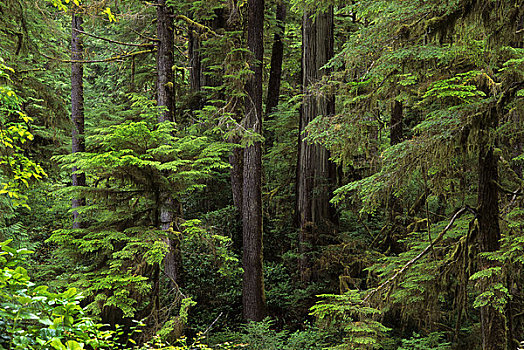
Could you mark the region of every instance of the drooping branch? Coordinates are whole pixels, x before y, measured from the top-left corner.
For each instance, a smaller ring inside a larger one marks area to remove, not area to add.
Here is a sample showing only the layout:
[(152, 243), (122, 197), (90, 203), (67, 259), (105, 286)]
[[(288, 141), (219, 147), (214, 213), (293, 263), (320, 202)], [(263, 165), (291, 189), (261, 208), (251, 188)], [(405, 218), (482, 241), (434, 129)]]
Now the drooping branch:
[(434, 245), (439, 242), (443, 238), (445, 234), (452, 226), (457, 219), (461, 217), (464, 213), (469, 212), (476, 214), (475, 210), (468, 206), (466, 206), (457, 211), (453, 216), (448, 224), (432, 242), (423, 250), (416, 256), (410, 260), (403, 266), (391, 277), (376, 288), (369, 292), (366, 296), (362, 301), (363, 304), (368, 301), (373, 295), (382, 290), (392, 283), (394, 281), (405, 271), (429, 252)]
[(153, 49), (138, 51), (126, 54), (114, 56), (105, 59), (93, 60), (66, 60), (54, 57), (49, 56), (41, 52), (40, 54), (45, 57), (49, 59), (58, 61), (64, 63), (84, 63), (82, 64), (90, 63), (94, 63), (109, 62), (125, 58), (132, 57), (139, 55), (144, 54), (155, 52), (157, 51), (155, 47)]
[(116, 44), (125, 46), (142, 47), (152, 47), (155, 45), (151, 43), (143, 43), (139, 44), (133, 43), (129, 43), (118, 41), (111, 39), (103, 37), (77, 29), (74, 29), (76, 32), (101, 40)]
[(200, 32), (208, 34), (208, 33), (213, 35), (214, 36), (219, 37), (221, 36), (207, 26), (206, 26), (191, 19), (186, 16), (182, 15), (177, 15), (176, 18), (178, 20), (182, 20), (186, 22), (189, 26), (196, 28)]

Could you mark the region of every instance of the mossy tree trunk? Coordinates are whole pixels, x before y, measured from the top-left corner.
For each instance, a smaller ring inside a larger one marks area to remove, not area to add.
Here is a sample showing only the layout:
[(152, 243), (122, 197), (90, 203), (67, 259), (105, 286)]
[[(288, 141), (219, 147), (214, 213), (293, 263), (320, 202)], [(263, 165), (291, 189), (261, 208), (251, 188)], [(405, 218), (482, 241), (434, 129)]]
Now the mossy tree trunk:
[[(173, 12), (166, 2), (166, 0), (158, 0), (157, 7), (157, 33), (158, 45), (156, 62), (157, 66), (157, 105), (165, 108), (159, 115), (158, 119), (159, 123), (166, 122), (173, 122), (175, 113), (175, 96), (173, 68), (174, 64), (174, 37)], [(166, 239), (166, 243), (168, 247), (168, 252), (164, 260), (164, 273), (175, 283), (180, 282), (181, 268), (180, 238), (174, 234), (172, 227), (178, 210), (179, 212), (180, 204), (166, 191), (161, 191), (159, 198), (159, 224), (161, 229), (167, 233)]]
[[(479, 179), (478, 182), (478, 214), (479, 236), (479, 244), (481, 252), (492, 252), (500, 249), (500, 241), (501, 235), (499, 223), (498, 169), (498, 157), (494, 153), (495, 146), (489, 135), (493, 133), (498, 124), (498, 120), (496, 108), (483, 115), (480, 128), (478, 168)], [(501, 350), (506, 349), (506, 338), (505, 319), (503, 314), (492, 305), (489, 304), (480, 308), (481, 318), (482, 346), (482, 350)], [(480, 268), (485, 269), (496, 266), (497, 262), (484, 258), (480, 258)], [(481, 286), (480, 292), (485, 292), (489, 287), (488, 283), (484, 282)], [(496, 282), (489, 280), (490, 285)]]

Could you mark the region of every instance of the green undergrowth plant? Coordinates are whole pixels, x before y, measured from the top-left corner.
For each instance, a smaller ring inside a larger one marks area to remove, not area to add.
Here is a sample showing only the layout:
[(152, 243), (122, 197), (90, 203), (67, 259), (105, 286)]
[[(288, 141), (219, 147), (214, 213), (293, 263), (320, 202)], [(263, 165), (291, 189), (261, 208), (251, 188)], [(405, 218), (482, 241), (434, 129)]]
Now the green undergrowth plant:
[(362, 292), (355, 290), (349, 290), (341, 295), (329, 294), (319, 295), (320, 300), (311, 309), (311, 315), (316, 317), (318, 327), (329, 333), (333, 334), (334, 338), (331, 344), (336, 344), (327, 348), (329, 349), (379, 349), (383, 347), (383, 342), (387, 340), (387, 333), (391, 330), (380, 322), (379, 318), (381, 311), (370, 306), (362, 299)]
[(33, 135), (30, 131), (29, 124), (33, 119), (22, 110), (22, 101), (10, 84), (13, 83), (9, 75), (15, 73), (13, 69), (4, 64), (2, 57), (0, 57), (0, 182), (1, 186), (0, 191), (0, 195), (7, 195), (15, 206), (19, 205), (28, 207), (26, 191), (32, 181), (43, 178), (47, 175), (41, 166), (33, 160), (27, 157), (25, 150), (25, 145), (34, 139)]
[(0, 350), (26, 350), (39, 349), (60, 350), (99, 349), (116, 349), (118, 337), (117, 332), (105, 329), (103, 325), (90, 318), (80, 306), (81, 295), (74, 287), (58, 293), (50, 292), (47, 286), (37, 285), (32, 282), (23, 265), (30, 251), (23, 249), (15, 249), (9, 246), (10, 241), (0, 242)]

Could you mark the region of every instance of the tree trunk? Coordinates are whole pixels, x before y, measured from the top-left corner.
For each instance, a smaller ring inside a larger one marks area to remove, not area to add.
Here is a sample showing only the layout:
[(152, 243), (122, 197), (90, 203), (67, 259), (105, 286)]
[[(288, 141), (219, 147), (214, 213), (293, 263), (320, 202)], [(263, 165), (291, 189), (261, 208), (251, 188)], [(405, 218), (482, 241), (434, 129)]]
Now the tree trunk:
[(303, 39), (302, 74), (304, 97), (302, 105), (299, 127), (299, 152), (297, 168), (297, 200), (296, 207), (299, 230), (299, 268), (302, 281), (306, 282), (310, 280), (311, 274), (311, 262), (308, 256), (312, 247), (318, 239), (319, 230), (324, 230), (332, 225), (335, 215), (332, 207), (329, 202), (331, 186), (335, 177), (335, 167), (329, 160), (329, 153), (324, 147), (305, 142), (304, 128), (318, 115), (329, 116), (334, 114), (334, 96), (318, 96), (311, 92), (311, 87), (321, 79), (327, 72), (321, 69), (333, 55), (333, 10), (331, 7), (327, 12), (317, 14), (315, 22), (312, 18), (312, 13), (306, 12), (303, 17)]
[(188, 49), (190, 72), (190, 86), (192, 95), (191, 99), (190, 108), (197, 110), (202, 108), (202, 98), (201, 94), (202, 82), (202, 61), (200, 51), (200, 39), (198, 33), (191, 28), (189, 28), (188, 39)]
[[(173, 12), (171, 8), (166, 4), (166, 0), (158, 0), (157, 9), (157, 37), (158, 41), (157, 62), (157, 105), (166, 107), (160, 114), (158, 118), (159, 123), (170, 121), (174, 121), (175, 107), (175, 100), (174, 77), (172, 69), (174, 65), (174, 37)], [(172, 228), (175, 217), (175, 213), (179, 211), (180, 205), (165, 191), (159, 195), (159, 216), (160, 228), (167, 233), (165, 242), (168, 247), (168, 252), (164, 260), (164, 270), (166, 274), (174, 284), (180, 282), (181, 268), (180, 238), (174, 235), (174, 231)]]
[(278, 0), (276, 9), (277, 31), (274, 35), (274, 40), (272, 49), (270, 74), (267, 91), (266, 110), (266, 115), (269, 115), (278, 104), (280, 93), (284, 47), (282, 40), (284, 36), (286, 12), (286, 6), (283, 0)]
[(166, 5), (166, 0), (158, 0), (157, 9), (157, 39), (159, 40), (157, 54), (157, 105), (167, 107), (159, 116), (159, 122), (170, 121), (174, 121), (175, 105), (173, 72), (172, 69), (174, 65), (174, 39), (173, 12), (171, 8)]
[[(245, 320), (261, 321), (265, 314), (265, 303), (263, 273), (262, 240), (262, 209), (261, 186), (262, 160), (262, 147), (261, 142), (256, 142), (244, 149), (243, 192), (242, 219), (243, 223), (243, 311)], [(247, 40), (248, 48), (251, 53), (250, 62), (250, 68), (254, 73), (249, 79), (246, 85), (247, 94), (246, 103), (246, 126), (260, 135), (262, 131), (262, 76), (263, 40), (264, 0), (248, 0), (248, 29)]]
[[(241, 147), (237, 147), (233, 149), (232, 153), (229, 157), (229, 162), (231, 166), (230, 175), (232, 192), (233, 204), (237, 209), (240, 214), (242, 212), (243, 198), (243, 173), (244, 151)], [(238, 144), (239, 140), (237, 136), (229, 141), (234, 144)]]
[[(498, 199), (498, 159), (494, 152), (494, 145), (487, 145), (489, 132), (495, 129), (498, 124), (497, 112), (495, 108), (483, 118), (486, 120), (482, 120), (479, 141), (479, 152), (478, 169), (479, 173), (478, 192), (478, 209), (479, 243), (481, 252), (493, 252), (500, 248), (499, 206)], [(482, 345), (483, 350), (501, 350), (506, 348), (506, 340), (505, 317), (490, 304), (480, 308), (481, 317)], [(481, 257), (480, 268), (484, 269), (496, 266), (496, 262)], [(482, 284), (481, 291), (483, 293), (488, 286)], [(488, 283), (494, 283), (493, 280)]]
[[(84, 106), (83, 83), (83, 63), (73, 62), (71, 65), (71, 118), (73, 126), (72, 131), (72, 153), (81, 152), (85, 152), (84, 127)], [(82, 27), (83, 21), (81, 16), (74, 12), (72, 16), (71, 56), (73, 61), (83, 61), (83, 41), (78, 31), (83, 29)], [(79, 216), (79, 212), (74, 209), (85, 205), (85, 198), (76, 198), (72, 200), (73, 216), (73, 228), (76, 229), (85, 226)], [(72, 170), (72, 186), (86, 186), (86, 180), (85, 173), (76, 173), (78, 167), (74, 166)]]

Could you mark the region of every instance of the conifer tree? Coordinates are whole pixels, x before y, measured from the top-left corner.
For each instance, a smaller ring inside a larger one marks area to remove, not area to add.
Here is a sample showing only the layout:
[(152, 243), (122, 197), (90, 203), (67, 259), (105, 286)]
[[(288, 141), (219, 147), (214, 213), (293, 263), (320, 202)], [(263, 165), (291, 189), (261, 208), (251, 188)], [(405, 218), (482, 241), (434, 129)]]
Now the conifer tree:
[(318, 116), (328, 118), (335, 113), (334, 96), (330, 94), (318, 93), (316, 90), (320, 81), (328, 72), (322, 68), (333, 56), (334, 37), (333, 32), (333, 8), (329, 6), (326, 11), (315, 14), (309, 11), (304, 12), (302, 23), (302, 81), (304, 96), (300, 115), (296, 194), (296, 212), (299, 228), (299, 268), (302, 281), (306, 282), (310, 280), (312, 271), (311, 251), (313, 246), (318, 242), (319, 233), (331, 229), (334, 221), (334, 215), (330, 202), (330, 190), (334, 182), (334, 165), (329, 161), (330, 156), (328, 151), (324, 146), (313, 144), (306, 140), (307, 135), (306, 128), (310, 122)]

